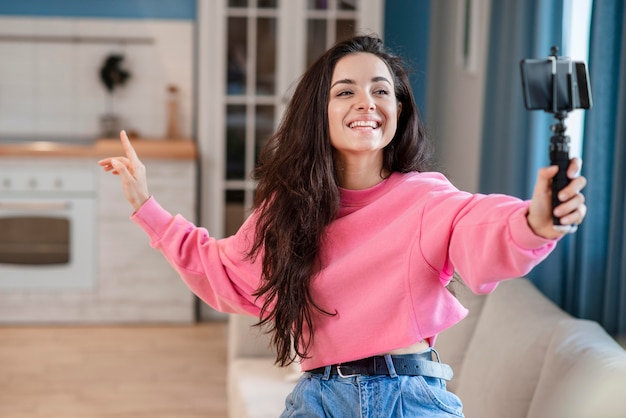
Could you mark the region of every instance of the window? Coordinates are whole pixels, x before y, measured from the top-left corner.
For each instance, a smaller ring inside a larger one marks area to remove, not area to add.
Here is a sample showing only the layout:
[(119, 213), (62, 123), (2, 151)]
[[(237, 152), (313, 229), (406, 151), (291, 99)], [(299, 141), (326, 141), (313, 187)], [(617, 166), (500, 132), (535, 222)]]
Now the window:
[[(588, 61), (589, 43), (589, 35), (591, 19), (591, 12), (593, 0), (565, 0), (564, 5), (563, 30), (563, 50), (561, 54), (569, 57), (573, 61)], [(578, 110), (570, 112), (565, 122), (567, 127), (567, 134), (570, 138), (570, 155), (581, 157), (582, 151), (584, 124), (584, 111)]]

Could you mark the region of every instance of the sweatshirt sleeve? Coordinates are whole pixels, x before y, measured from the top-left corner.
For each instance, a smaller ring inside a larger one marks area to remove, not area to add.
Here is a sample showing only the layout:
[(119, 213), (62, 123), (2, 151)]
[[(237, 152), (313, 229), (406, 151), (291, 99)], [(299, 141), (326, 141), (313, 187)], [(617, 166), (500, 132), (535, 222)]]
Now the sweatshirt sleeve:
[(461, 192), (440, 175), (435, 181), (435, 186), (424, 212), (422, 225), (428, 225), (421, 233), (421, 245), (424, 256), (441, 274), (442, 281), (447, 284), (455, 269), (471, 290), (476, 293), (488, 293), (494, 290), (500, 280), (524, 276), (535, 266), (547, 257), (555, 247), (557, 240), (549, 240), (535, 234), (527, 223), (528, 202), (511, 196), (496, 194), (486, 195)]
[(179, 215), (174, 216), (160, 206), (152, 196), (145, 204), (131, 215), (131, 219), (147, 233), (152, 247), (159, 250), (194, 294), (216, 310), (231, 313), (244, 313), (258, 316), (260, 311), (252, 294), (258, 285), (259, 275), (257, 265), (246, 257), (247, 238), (251, 223), (246, 223), (235, 236), (220, 240), (212, 238), (206, 229), (198, 227)]

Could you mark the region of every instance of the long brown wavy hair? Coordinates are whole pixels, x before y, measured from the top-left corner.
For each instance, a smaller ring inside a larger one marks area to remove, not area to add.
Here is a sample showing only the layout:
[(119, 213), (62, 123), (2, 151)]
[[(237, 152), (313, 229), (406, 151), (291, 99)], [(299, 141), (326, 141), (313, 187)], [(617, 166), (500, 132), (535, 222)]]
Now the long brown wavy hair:
[(380, 39), (370, 36), (358, 36), (336, 44), (316, 60), (302, 76), (290, 101), (279, 127), (263, 149), (253, 176), (258, 182), (254, 205), (258, 215), (254, 241), (249, 254), (251, 258), (262, 256), (262, 278), (260, 286), (254, 295), (264, 299), (258, 326), (266, 327), (277, 353), (276, 364), (284, 366), (293, 362), (296, 356), (307, 358), (314, 334), (313, 325), (314, 310), (323, 315), (333, 315), (332, 307), (325, 307), (318, 301), (313, 300), (310, 289), (312, 280), (322, 267), (318, 257), (327, 226), (335, 219), (340, 203), (339, 189), (329, 134), (328, 109), (330, 85), (336, 63), (344, 56), (355, 53), (372, 53), (386, 63), (394, 80), (396, 98), (402, 105), (396, 132), (391, 142), (384, 149), (383, 170), (390, 173), (397, 172), (423, 171), (428, 168), (431, 154), (431, 147), (418, 111), (402, 59), (386, 49)]

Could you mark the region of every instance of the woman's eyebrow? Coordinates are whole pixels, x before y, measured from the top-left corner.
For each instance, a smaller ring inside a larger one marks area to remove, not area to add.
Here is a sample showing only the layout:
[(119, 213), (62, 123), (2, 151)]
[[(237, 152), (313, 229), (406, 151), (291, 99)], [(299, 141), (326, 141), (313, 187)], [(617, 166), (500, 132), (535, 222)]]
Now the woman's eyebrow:
[(348, 79), (341, 79), (332, 84), (331, 87), (332, 88), (337, 85), (340, 84), (356, 84), (354, 80)]
[(392, 83), (386, 77), (382, 76), (377, 76), (379, 77), (375, 77), (371, 80), (374, 82), (377, 82), (382, 81), (387, 83), (391, 85)]
[[(331, 87), (332, 88), (339, 84), (356, 84), (355, 80), (349, 79), (341, 79), (332, 84)], [(372, 82), (377, 82), (382, 81), (387, 83), (391, 85), (391, 83), (386, 77), (382, 76), (378, 76), (371, 79)]]

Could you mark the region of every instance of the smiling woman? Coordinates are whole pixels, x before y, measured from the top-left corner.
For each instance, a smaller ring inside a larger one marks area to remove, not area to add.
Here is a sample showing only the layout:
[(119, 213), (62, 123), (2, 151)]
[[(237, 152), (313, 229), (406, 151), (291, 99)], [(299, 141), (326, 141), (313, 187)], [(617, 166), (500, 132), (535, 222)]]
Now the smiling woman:
[[(433, 347), (437, 334), (459, 322), (468, 312), (447, 288), (456, 269), (473, 293), (489, 293), (505, 278), (522, 276), (545, 258), (565, 232), (554, 230), (549, 182), (556, 173), (551, 167), (539, 170), (536, 189), (530, 202), (503, 195), (475, 195), (458, 190), (441, 173), (427, 172), (428, 140), (416, 106), (401, 58), (389, 51), (377, 37), (357, 36), (335, 44), (312, 64), (299, 81), (277, 131), (268, 140), (253, 176), (259, 181), (252, 214), (234, 235), (221, 240), (210, 236), (207, 230), (165, 210), (149, 192), (145, 168), (124, 132), (120, 136), (126, 154), (99, 161), (104, 170), (120, 175), (123, 192), (135, 210), (132, 217), (194, 292), (206, 303), (221, 311), (255, 316), (271, 336), (277, 364), (284, 366), (299, 360), (304, 373), (286, 402), (285, 416), (327, 416), (327, 411), (342, 417), (360, 416), (360, 411), (383, 411), (390, 417), (462, 417), (462, 404), (457, 396), (447, 391), (445, 381), (453, 378), (450, 366), (441, 363)], [(580, 161), (572, 160), (568, 172), (573, 181), (559, 193), (563, 203), (554, 210), (566, 223), (580, 223), (587, 212), (581, 192), (586, 179), (573, 176), (580, 169)], [(372, 400), (372, 391), (381, 395)]]

